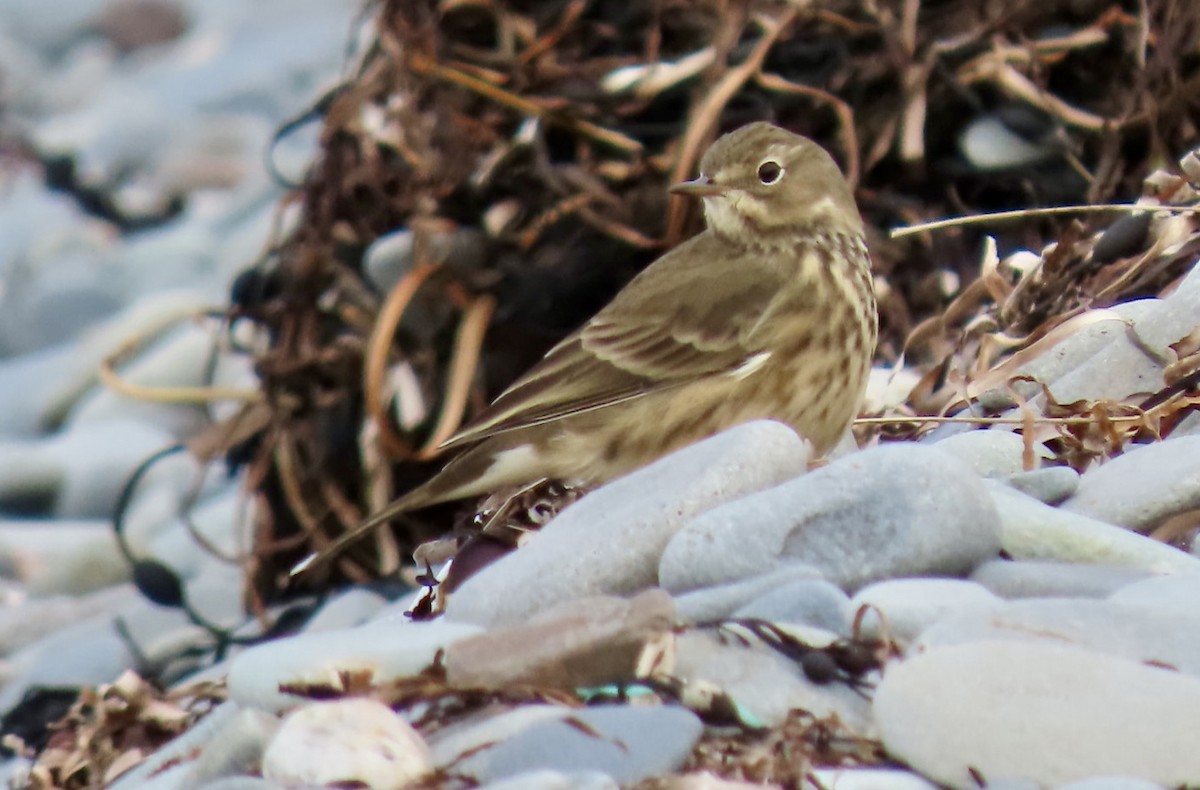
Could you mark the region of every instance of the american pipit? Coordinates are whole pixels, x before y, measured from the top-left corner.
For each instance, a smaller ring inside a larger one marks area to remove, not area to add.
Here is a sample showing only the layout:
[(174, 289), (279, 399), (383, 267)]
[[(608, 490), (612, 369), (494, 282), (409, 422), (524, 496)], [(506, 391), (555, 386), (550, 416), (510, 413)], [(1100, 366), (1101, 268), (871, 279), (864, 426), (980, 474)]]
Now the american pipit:
[(708, 229), (654, 261), (581, 328), (560, 343), (445, 446), (462, 450), (441, 472), (343, 536), (296, 570), (330, 559), (353, 540), (404, 511), (544, 479), (598, 483), (634, 470), (680, 447), (750, 419), (769, 418), (790, 424), (822, 455), (834, 446), (858, 410), (875, 347), (877, 316), (863, 225), (849, 186), (830, 155), (812, 141), (767, 123), (753, 123), (719, 138), (702, 158), (699, 178), (673, 186), (671, 192), (703, 198)]

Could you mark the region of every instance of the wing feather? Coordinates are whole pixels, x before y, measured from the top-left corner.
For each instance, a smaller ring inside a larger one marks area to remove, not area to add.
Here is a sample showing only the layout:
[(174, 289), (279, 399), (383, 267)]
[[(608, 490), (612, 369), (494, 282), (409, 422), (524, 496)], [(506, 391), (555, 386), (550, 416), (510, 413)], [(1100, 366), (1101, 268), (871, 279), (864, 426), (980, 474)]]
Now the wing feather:
[[(779, 275), (748, 252), (733, 256), (724, 244), (706, 232), (667, 254), (642, 273), (584, 327), (555, 346), (546, 356), (493, 402), (476, 420), (442, 446), (454, 447), (620, 403), (713, 374), (732, 373), (760, 351), (748, 339), (782, 285)], [(710, 264), (713, 258), (725, 260), (719, 270)]]

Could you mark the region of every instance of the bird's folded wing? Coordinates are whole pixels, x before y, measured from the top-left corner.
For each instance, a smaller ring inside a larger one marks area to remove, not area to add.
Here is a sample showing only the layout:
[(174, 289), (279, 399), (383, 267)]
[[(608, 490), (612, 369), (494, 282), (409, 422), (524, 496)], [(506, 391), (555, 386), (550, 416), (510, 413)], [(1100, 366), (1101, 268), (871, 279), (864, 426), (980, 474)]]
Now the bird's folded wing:
[(758, 351), (745, 343), (778, 289), (778, 284), (741, 276), (719, 283), (679, 282), (687, 297), (647, 302), (617, 299), (581, 329), (553, 348), (543, 359), (496, 399), (475, 421), (443, 446), (452, 447), (616, 404), (709, 375), (735, 371)]

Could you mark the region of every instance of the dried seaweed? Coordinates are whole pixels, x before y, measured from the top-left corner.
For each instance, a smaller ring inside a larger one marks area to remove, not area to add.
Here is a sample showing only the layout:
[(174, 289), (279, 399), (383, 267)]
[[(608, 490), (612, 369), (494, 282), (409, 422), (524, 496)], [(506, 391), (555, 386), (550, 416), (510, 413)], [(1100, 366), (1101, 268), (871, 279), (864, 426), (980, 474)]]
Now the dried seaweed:
[[(1200, 8), (1184, 0), (1073, 3), (838, 0), (802, 3), (722, 0), (645, 2), (476, 0), (392, 0), (375, 4), (349, 78), (320, 102), (322, 156), (290, 201), (301, 220), (239, 284), (234, 313), (267, 338), (256, 359), (263, 386), (266, 428), (230, 450), (247, 463), (258, 508), (252, 599), (273, 600), (286, 588), (284, 569), (430, 473), (436, 444), (658, 253), (696, 228), (695, 208), (665, 199), (666, 183), (691, 173), (704, 146), (723, 130), (766, 117), (820, 140), (840, 158), (853, 182), (871, 233), (882, 322), (880, 360), (903, 364), (923, 382), (884, 430), (864, 423), (863, 438), (903, 438), (925, 428), (895, 418), (945, 415), (977, 379), (1077, 314), (1161, 291), (1196, 259), (1196, 244), (1142, 247), (1136, 227), (1126, 240), (1097, 233), (1105, 219), (1031, 216), (1018, 221), (889, 240), (884, 229), (943, 216), (1064, 203), (1093, 204), (1135, 199), (1148, 172), (1194, 144), (1200, 108)], [(348, 554), (335, 568), (339, 576), (360, 580), (397, 568), (417, 546), (456, 522), (452, 506), (412, 516)], [(1047, 160), (996, 169), (965, 157), (959, 146), (971, 121), (994, 116), (1045, 149)], [(400, 228), (414, 234), (410, 269), (388, 293), (376, 293), (364, 273), (363, 256), (377, 239)], [(1127, 430), (1130, 415), (1118, 414), (1119, 435), (1100, 443), (1063, 432), (1063, 461), (1077, 463), (1176, 420), (1173, 404), (1157, 423)], [(1181, 204), (1168, 177), (1148, 188), (1143, 203)], [(975, 254), (987, 230), (995, 235), (996, 250), (986, 271)], [(1014, 269), (1023, 248), (1038, 262)]]

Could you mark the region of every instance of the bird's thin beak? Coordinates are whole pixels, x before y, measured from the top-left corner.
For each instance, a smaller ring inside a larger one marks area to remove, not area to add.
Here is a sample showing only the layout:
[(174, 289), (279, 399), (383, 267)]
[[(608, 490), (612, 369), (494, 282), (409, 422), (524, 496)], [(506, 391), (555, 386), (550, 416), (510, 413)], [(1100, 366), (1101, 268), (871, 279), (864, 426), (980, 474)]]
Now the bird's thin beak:
[(702, 175), (692, 180), (672, 185), (669, 189), (670, 193), (702, 197), (706, 197), (720, 195), (727, 191), (726, 187), (715, 183), (707, 176)]

